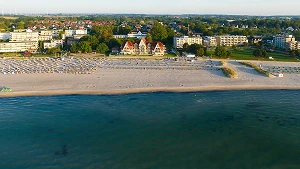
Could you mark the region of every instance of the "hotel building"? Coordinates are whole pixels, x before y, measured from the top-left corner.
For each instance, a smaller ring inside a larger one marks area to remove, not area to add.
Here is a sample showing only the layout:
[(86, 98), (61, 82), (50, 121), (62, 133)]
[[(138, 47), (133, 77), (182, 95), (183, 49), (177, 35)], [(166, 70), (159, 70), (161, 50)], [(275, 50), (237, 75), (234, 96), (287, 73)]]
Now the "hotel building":
[(189, 45), (194, 44), (198, 44), (202, 45), (202, 37), (195, 37), (184, 36), (180, 37), (174, 37), (173, 39), (174, 47), (177, 48), (183, 48), (183, 44), (187, 43)]
[(205, 36), (203, 39), (203, 45), (207, 47), (210, 47), (217, 46), (216, 38), (211, 36)]
[(248, 40), (246, 36), (235, 36), (229, 35), (227, 36), (216, 36), (216, 40), (217, 46), (234, 46), (232, 45), (240, 46), (244, 44), (244, 43), (248, 43)]
[(49, 42), (44, 42), (44, 49), (52, 48), (56, 48), (60, 46), (62, 47), (63, 45), (63, 40), (52, 40)]
[(1, 53), (10, 52), (23, 52), (27, 51), (32, 52), (36, 52), (38, 48), (38, 43), (36, 42), (8, 42), (4, 43), (0, 43), (0, 51)]
[(282, 49), (288, 49), (295, 50), (297, 47), (297, 42), (293, 36), (292, 35), (284, 34), (279, 34), (274, 37), (274, 46)]

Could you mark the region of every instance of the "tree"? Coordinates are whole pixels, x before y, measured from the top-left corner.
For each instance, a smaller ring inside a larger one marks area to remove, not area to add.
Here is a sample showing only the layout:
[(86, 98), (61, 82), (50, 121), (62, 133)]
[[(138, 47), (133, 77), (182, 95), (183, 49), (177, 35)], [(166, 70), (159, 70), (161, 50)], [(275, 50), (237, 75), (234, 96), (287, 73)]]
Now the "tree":
[(188, 43), (184, 43), (183, 45), (183, 49), (181, 49), (185, 52), (189, 51), (188, 50), (189, 44)]
[(199, 56), (203, 56), (205, 52), (203, 48), (198, 48), (200, 49), (197, 49), (196, 55)]
[(74, 53), (78, 52), (76, 43), (73, 43), (70, 48), (70, 50), (73, 54)]
[(50, 54), (55, 54), (61, 52), (61, 48), (57, 47), (59, 48), (54, 48), (56, 47), (47, 49), (47, 52)]
[(222, 58), (223, 57), (228, 57), (229, 55), (227, 54), (229, 54), (226, 49), (226, 48), (221, 46), (217, 46), (215, 50), (215, 55)]
[(235, 50), (237, 49), (237, 46), (236, 45), (232, 45), (232, 49)]
[(253, 55), (257, 57), (258, 57), (262, 56), (262, 51), (259, 49), (257, 49), (253, 51)]
[(253, 55), (257, 57), (267, 57), (267, 53), (266, 50), (257, 49), (253, 51)]
[(291, 51), (290, 54), (290, 55), (292, 58), (296, 57), (296, 52), (295, 51)]
[(80, 38), (79, 42), (81, 42), (85, 41), (89, 42), (92, 48), (92, 50), (96, 50), (97, 47), (99, 43), (99, 41), (96, 36), (92, 35), (85, 35), (87, 36), (82, 36), (84, 37)]
[(90, 43), (87, 41), (80, 41), (82, 42), (78, 42), (77, 45), (77, 51), (80, 51), (84, 53), (88, 53), (92, 52), (92, 48)]
[(63, 39), (63, 37), (64, 31), (60, 31), (58, 37), (59, 39)]
[(152, 37), (153, 40), (156, 41), (162, 41), (168, 37), (168, 34), (165, 27), (161, 24), (159, 22), (155, 21), (150, 33)]
[(99, 53), (104, 54), (109, 50), (108, 46), (104, 43), (101, 43), (97, 46), (96, 51)]
[(230, 51), (226, 51), (226, 56), (229, 57), (231, 56), (232, 52)]
[(152, 37), (150, 33), (149, 32), (146, 36), (146, 41), (148, 42), (152, 42)]
[(96, 37), (99, 41), (100, 42), (109, 42), (109, 40), (113, 38), (113, 29), (111, 25), (95, 25), (97, 26), (93, 26), (91, 31), (91, 35), (97, 36)]
[(109, 48), (117, 47), (121, 47), (121, 46), (123, 43), (124, 39), (116, 39), (114, 38), (110, 40), (107, 45), (108, 45)]
[(267, 53), (266, 50), (262, 50), (262, 57), (266, 58), (267, 57)]
[(16, 25), (16, 29), (25, 29), (24, 22), (17, 22)]
[(43, 52), (44, 50), (44, 42), (42, 41), (40, 41), (38, 42), (39, 46), (39, 50), (38, 48), (39, 52)]

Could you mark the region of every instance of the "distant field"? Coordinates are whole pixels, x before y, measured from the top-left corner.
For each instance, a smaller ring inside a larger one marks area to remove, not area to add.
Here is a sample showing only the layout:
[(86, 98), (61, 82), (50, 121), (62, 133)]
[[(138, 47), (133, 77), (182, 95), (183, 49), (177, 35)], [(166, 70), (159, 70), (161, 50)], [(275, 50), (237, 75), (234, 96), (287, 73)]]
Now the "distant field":
[(0, 18), (8, 19), (13, 20), (15, 20), (19, 18), (20, 17), (7, 16), (0, 16)]

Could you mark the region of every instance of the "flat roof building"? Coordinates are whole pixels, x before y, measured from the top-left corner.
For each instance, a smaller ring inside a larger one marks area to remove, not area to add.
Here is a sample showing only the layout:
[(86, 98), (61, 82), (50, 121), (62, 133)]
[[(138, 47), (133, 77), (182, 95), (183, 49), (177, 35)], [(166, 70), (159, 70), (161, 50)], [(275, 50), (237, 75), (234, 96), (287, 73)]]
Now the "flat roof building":
[(173, 43), (175, 48), (183, 48), (183, 44), (187, 43), (189, 45), (194, 44), (198, 44), (202, 45), (202, 37), (192, 37), (186, 36), (182, 36), (180, 37), (174, 37), (173, 39)]
[(216, 36), (216, 40), (217, 46), (234, 46), (232, 45), (240, 46), (244, 44), (244, 43), (248, 43), (248, 40), (246, 36), (240, 36), (232, 35), (229, 35), (225, 36)]
[(294, 48), (294, 46), (293, 48), (294, 44), (298, 43), (297, 42), (293, 36), (294, 35), (284, 34), (278, 34), (280, 35), (276, 35), (274, 38), (274, 46), (282, 49), (289, 49)]
[(21, 42), (34, 41), (38, 42), (39, 38), (39, 33), (37, 32), (29, 32), (25, 31), (27, 32), (10, 32), (10, 37), (9, 41), (12, 42)]
[(203, 39), (203, 45), (207, 47), (210, 47), (217, 46), (216, 38), (211, 36), (205, 36)]
[(62, 47), (63, 45), (63, 40), (52, 40), (49, 42), (44, 42), (44, 49), (52, 48), (56, 48), (60, 46)]
[(38, 43), (36, 42), (9, 42), (5, 43), (0, 43), (0, 51), (1, 53), (8, 52), (26, 52), (24, 51), (32, 52), (36, 52), (38, 48)]

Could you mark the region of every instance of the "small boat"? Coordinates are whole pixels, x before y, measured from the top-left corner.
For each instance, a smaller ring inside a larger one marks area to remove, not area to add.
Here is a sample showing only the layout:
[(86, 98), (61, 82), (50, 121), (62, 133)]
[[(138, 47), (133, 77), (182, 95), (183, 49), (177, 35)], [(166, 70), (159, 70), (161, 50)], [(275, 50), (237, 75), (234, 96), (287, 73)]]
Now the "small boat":
[(2, 86), (1, 88), (0, 86), (0, 92), (11, 92), (13, 90), (10, 88)]

